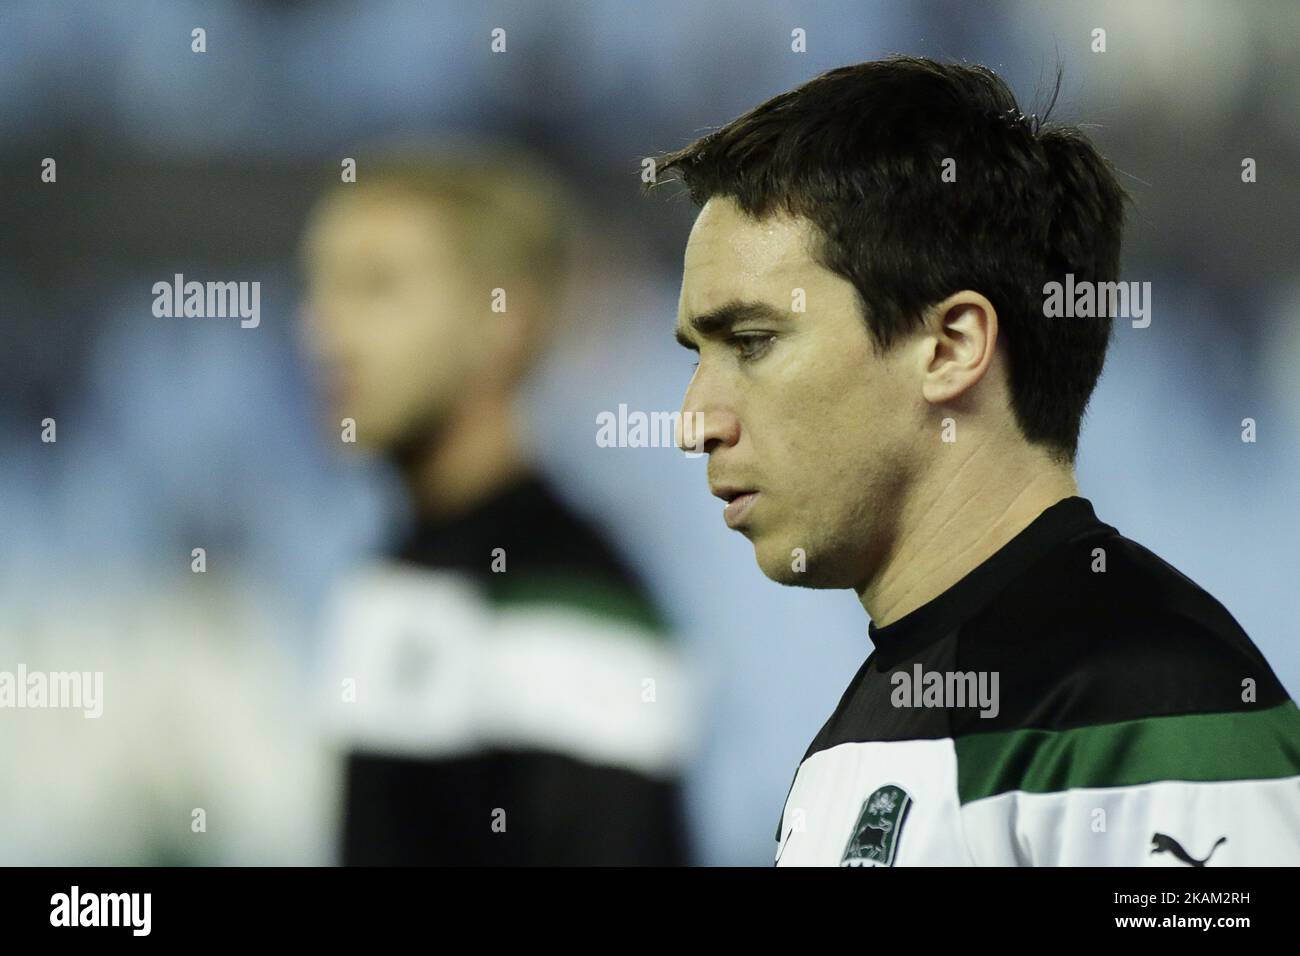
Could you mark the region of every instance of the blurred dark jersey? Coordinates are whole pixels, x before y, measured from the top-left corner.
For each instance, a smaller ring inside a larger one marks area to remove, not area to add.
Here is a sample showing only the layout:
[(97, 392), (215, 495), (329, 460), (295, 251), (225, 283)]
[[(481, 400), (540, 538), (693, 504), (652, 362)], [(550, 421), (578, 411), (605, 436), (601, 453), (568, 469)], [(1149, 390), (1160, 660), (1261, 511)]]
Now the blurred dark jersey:
[(688, 862), (678, 774), (689, 729), (681, 666), (661, 618), (633, 575), (597, 530), (570, 510), (535, 476), (449, 523), (421, 525), (392, 558), (355, 575), (338, 594), (331, 620), (333, 694), (327, 715), (346, 762), (341, 834), (343, 863), (366, 865), (676, 865)]

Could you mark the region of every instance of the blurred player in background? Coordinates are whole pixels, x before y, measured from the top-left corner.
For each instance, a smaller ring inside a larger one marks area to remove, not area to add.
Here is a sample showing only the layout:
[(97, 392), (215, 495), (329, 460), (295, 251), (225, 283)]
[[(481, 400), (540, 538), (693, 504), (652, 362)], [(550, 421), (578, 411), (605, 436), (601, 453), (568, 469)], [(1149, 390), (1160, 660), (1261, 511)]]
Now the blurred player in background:
[(572, 259), (574, 211), (561, 185), (533, 160), (512, 148), (477, 146), (434, 153), (415, 149), (359, 158), (356, 183), (341, 183), (317, 205), (304, 238), (307, 340), (328, 389), (331, 420), (343, 438), (388, 457), (405, 480), (416, 521), (386, 558), (358, 572), (339, 590), (330, 615), (328, 721), (343, 756), (342, 862), (350, 864), (680, 864), (687, 861), (678, 777), (685, 728), (678, 663), (662, 618), (602, 534), (568, 508), (542, 479), (523, 446), (516, 395), (556, 324)]

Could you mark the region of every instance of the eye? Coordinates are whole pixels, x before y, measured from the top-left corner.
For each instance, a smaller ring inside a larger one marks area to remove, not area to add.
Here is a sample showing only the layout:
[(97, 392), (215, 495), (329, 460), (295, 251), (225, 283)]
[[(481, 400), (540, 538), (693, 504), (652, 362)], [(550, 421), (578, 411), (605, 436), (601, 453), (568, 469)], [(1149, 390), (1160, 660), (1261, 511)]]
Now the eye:
[(735, 333), (731, 338), (730, 343), (736, 350), (738, 355), (742, 361), (750, 361), (756, 359), (766, 352), (776, 338), (775, 334), (767, 332)]

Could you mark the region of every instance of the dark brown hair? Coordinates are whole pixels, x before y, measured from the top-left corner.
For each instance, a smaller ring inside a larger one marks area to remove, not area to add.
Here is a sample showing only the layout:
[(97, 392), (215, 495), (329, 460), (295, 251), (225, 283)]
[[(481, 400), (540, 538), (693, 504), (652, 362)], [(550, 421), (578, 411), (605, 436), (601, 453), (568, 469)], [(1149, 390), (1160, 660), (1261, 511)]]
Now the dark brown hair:
[[(1102, 370), (1111, 327), (1111, 318), (1044, 318), (1044, 285), (1072, 273), (1075, 281), (1108, 282), (1117, 280), (1126, 196), (1107, 163), (1077, 128), (1045, 123), (1060, 90), (1061, 72), (1043, 118), (1023, 116), (1009, 87), (988, 68), (899, 56), (835, 69), (770, 100), (687, 146), (655, 159), (656, 181), (681, 179), (697, 206), (716, 196), (732, 198), (746, 214), (759, 219), (776, 210), (810, 219), (819, 232), (818, 261), (856, 286), (875, 345), (884, 350), (920, 323), (923, 309), (964, 288), (980, 292), (994, 304), (1008, 353), (1013, 415), (1027, 439), (1072, 462), (1085, 407)], [(941, 178), (945, 159), (955, 160), (956, 182)]]

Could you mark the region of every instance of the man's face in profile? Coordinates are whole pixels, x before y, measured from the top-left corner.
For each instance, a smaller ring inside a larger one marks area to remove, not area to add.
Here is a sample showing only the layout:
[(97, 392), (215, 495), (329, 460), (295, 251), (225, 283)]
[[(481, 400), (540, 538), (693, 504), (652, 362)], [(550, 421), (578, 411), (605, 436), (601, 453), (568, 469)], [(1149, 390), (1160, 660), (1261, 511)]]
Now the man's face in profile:
[[(917, 430), (927, 411), (920, 393), (915, 351), (901, 342), (883, 356), (876, 355), (853, 284), (812, 260), (816, 228), (806, 220), (776, 215), (761, 221), (747, 217), (731, 199), (713, 198), (700, 211), (687, 244), (677, 334), (699, 348), (699, 363), (682, 402), (683, 421), (701, 413), (704, 433), (689, 439), (709, 455), (708, 476), (713, 491), (753, 491), (727, 507), (727, 523), (751, 539), (761, 571), (777, 582), (814, 587), (856, 587), (881, 556), (874, 551), (894, 519), (893, 508), (919, 462)], [(735, 321), (713, 328), (695, 322), (735, 303), (745, 307)], [(806, 570), (800, 570), (797, 548), (806, 555)], [(806, 311), (795, 311), (801, 294)]]
[(307, 340), (325, 381), (334, 423), (345, 416), (356, 419), (358, 444), (384, 448), (416, 431), (437, 427), (474, 371), (484, 337), (473, 320), (475, 301), (481, 313), (487, 300), (471, 285), (467, 269), (456, 251), (454, 229), (434, 202), (396, 191), (376, 190), (334, 195), (322, 206), (305, 236), (307, 295)]

